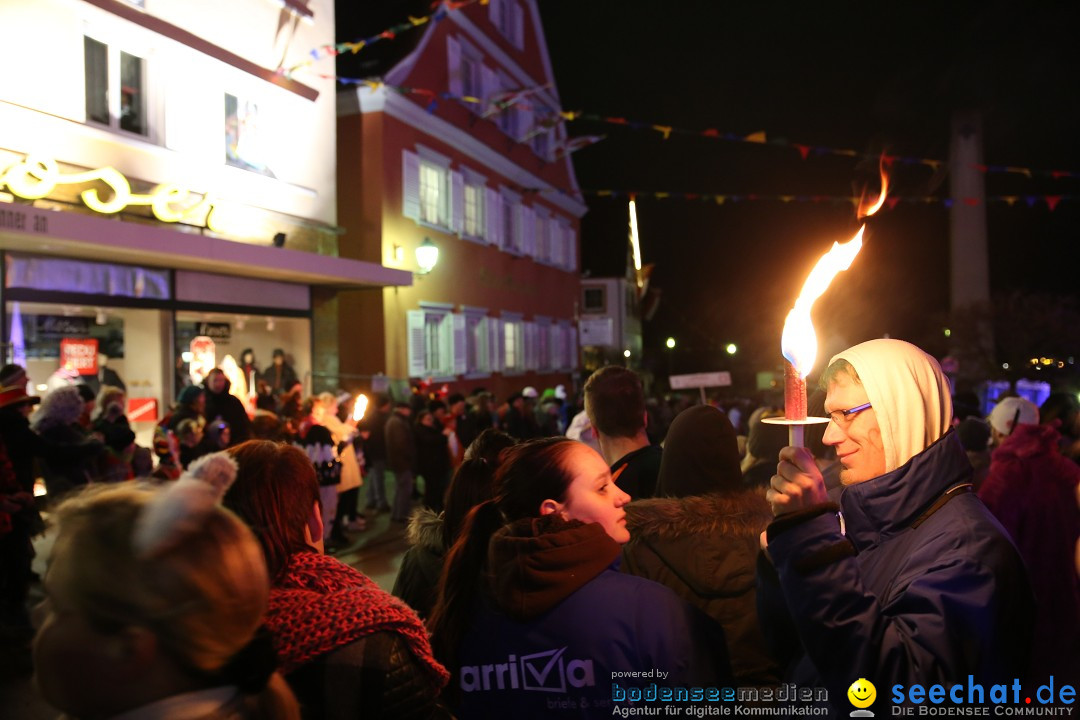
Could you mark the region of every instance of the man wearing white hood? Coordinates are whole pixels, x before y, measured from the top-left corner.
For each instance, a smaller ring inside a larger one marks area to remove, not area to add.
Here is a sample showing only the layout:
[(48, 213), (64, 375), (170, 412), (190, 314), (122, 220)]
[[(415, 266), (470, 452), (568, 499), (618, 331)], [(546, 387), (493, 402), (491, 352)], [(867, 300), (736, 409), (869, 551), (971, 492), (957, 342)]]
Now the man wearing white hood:
[[(784, 447), (768, 495), (775, 517), (762, 539), (767, 548), (759, 564), (759, 609), (767, 633), (791, 669), (788, 679), (800, 685), (826, 687), (835, 710), (847, 713), (847, 689), (861, 677), (877, 685), (875, 709), (887, 715), (899, 684), (902, 688), (964, 685), (963, 702), (989, 703), (991, 685), (1025, 679), (1034, 609), (1026, 571), (1014, 546), (971, 489), (972, 469), (956, 433), (950, 432), (952, 407), (948, 383), (937, 362), (919, 348), (900, 340), (880, 339), (856, 345), (834, 357), (822, 378), (830, 421), (823, 442), (836, 448), (844, 487), (839, 506), (828, 502), (822, 476), (805, 448)], [(968, 698), (969, 674), (985, 691)]]

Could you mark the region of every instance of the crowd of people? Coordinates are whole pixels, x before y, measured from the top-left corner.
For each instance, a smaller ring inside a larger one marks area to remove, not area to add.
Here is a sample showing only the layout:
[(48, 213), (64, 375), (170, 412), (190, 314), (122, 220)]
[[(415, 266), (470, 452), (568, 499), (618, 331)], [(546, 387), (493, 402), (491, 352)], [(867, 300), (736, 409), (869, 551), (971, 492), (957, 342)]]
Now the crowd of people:
[[(499, 402), (489, 391), (398, 399), (378, 393), (361, 421), (352, 420), (351, 396), (325, 393), (309, 398), (278, 369), (274, 388), (252, 418), (216, 368), (201, 386), (185, 386), (145, 452), (135, 445), (119, 387), (57, 387), (41, 400), (27, 393), (25, 370), (12, 364), (0, 369), (0, 537), (3, 628), (34, 632), (35, 682), (48, 703), (72, 717), (268, 718), (609, 717), (621, 707), (650, 700), (640, 688), (699, 688), (706, 703), (713, 688), (811, 688), (828, 715), (848, 713), (848, 686), (861, 677), (880, 684), (873, 709), (888, 715), (886, 687), (1037, 684), (1080, 682), (1080, 408), (1074, 395), (1053, 395), (1041, 408), (1020, 397), (1003, 397), (985, 420), (961, 408), (936, 360), (908, 342), (887, 339), (864, 342), (833, 357), (809, 400), (810, 413), (830, 421), (807, 429), (806, 447), (790, 447), (783, 428), (763, 421), (783, 408), (649, 402), (636, 372), (616, 365), (598, 369), (584, 384), (578, 405), (562, 385), (543, 392), (528, 386)], [(379, 512), (405, 529), (410, 545), (390, 593), (332, 555)], [(56, 532), (39, 619), (27, 616), (31, 538), (44, 529), (32, 486), (42, 475)]]

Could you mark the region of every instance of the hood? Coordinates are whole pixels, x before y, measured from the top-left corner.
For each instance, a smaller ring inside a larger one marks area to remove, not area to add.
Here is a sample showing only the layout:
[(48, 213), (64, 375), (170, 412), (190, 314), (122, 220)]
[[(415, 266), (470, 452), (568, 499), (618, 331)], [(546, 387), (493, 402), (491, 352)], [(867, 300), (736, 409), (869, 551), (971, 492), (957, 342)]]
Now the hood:
[(1060, 434), (1056, 428), (1050, 425), (1024, 424), (1018, 424), (1015, 428), (992, 453), (992, 460), (996, 462), (1004, 462), (1024, 459), (1036, 456), (1057, 453)]
[(637, 501), (626, 506), (627, 526), (632, 538), (625, 548), (627, 555), (633, 555), (642, 544), (650, 550), (698, 595), (704, 597), (737, 594), (747, 591), (755, 584), (754, 568), (759, 546), (759, 535), (774, 518), (762, 490), (753, 489), (727, 494), (715, 494), (684, 498), (656, 498)]
[(443, 543), (443, 530), (444, 520), (443, 515), (428, 508), (420, 508), (412, 514), (407, 530), (406, 537), (410, 545), (432, 551), (437, 554), (443, 554), (446, 549)]
[(956, 432), (950, 432), (898, 469), (867, 481), (846, 487), (839, 498), (846, 525), (846, 535), (860, 551), (882, 539), (906, 530), (915, 519), (947, 490), (957, 484), (971, 481), (973, 470)]
[(893, 339), (877, 339), (862, 343), (840, 353), (830, 360), (830, 365), (838, 359), (844, 359), (854, 367), (873, 407), (881, 432), (886, 462), (885, 473), (896, 470), (941, 438), (950, 428), (952, 413), (951, 390), (947, 379), (934, 358), (910, 343)]
[(525, 621), (543, 614), (604, 571), (619, 557), (620, 547), (599, 524), (564, 520), (556, 514), (536, 518), (524, 518), (513, 522), (496, 532), (489, 545), (488, 564), (490, 586), (497, 605), (516, 621)]
[(739, 453), (735, 430), (725, 414), (713, 406), (700, 405), (688, 408), (675, 417), (666, 436), (656, 490), (656, 496), (686, 497), (739, 488), (742, 484)]

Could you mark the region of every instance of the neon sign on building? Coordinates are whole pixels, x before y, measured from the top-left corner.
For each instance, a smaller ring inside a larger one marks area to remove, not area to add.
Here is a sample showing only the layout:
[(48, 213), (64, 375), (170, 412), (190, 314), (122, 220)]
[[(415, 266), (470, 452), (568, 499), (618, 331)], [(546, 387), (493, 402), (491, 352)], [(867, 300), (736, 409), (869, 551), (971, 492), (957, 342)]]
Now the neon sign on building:
[(24, 160), (9, 167), (0, 176), (0, 188), (6, 187), (13, 195), (26, 200), (46, 199), (59, 185), (73, 185), (97, 181), (104, 183), (112, 192), (112, 196), (105, 199), (96, 187), (84, 190), (79, 194), (83, 203), (93, 211), (104, 214), (116, 214), (130, 206), (149, 206), (154, 216), (162, 222), (174, 223), (186, 220), (202, 224), (203, 220), (209, 229), (219, 231), (214, 222), (214, 211), (219, 205), (208, 194), (193, 202), (194, 196), (190, 191), (170, 183), (159, 184), (148, 194), (133, 193), (128, 179), (116, 169), (109, 167), (74, 173), (62, 173), (54, 159), (29, 154)]

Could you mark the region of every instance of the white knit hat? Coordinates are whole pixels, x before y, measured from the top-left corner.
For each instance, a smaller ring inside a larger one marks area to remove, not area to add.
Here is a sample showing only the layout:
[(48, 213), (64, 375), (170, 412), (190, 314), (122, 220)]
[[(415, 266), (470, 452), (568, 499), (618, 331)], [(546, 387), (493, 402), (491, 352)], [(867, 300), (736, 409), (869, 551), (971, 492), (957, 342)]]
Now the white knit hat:
[(1002, 435), (1009, 435), (1013, 430), (1015, 424), (1039, 424), (1039, 409), (1031, 402), (1021, 397), (1008, 397), (999, 401), (992, 411), (988, 419), (990, 425)]

